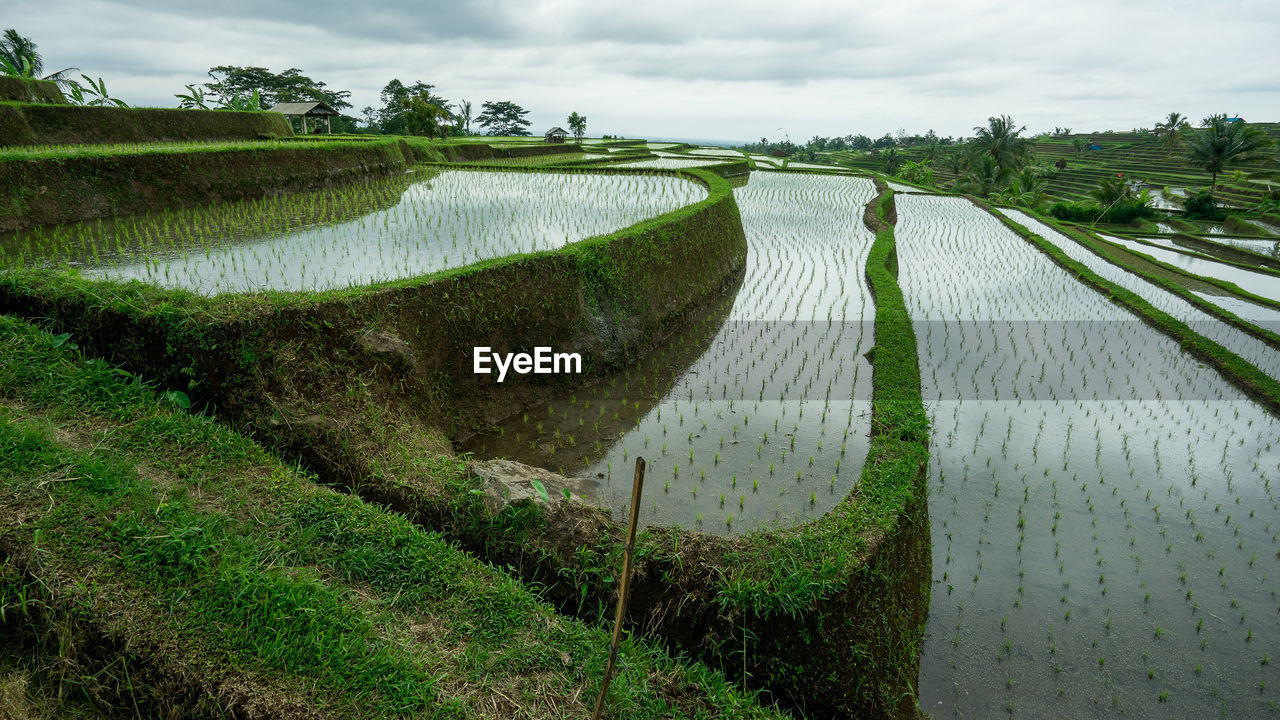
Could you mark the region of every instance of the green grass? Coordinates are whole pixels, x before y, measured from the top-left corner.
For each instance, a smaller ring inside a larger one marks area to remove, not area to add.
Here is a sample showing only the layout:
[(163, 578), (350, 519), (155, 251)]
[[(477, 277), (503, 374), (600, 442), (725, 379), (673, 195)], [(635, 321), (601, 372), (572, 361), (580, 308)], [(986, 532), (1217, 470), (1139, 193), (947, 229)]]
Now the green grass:
[(102, 157), (180, 153), (195, 153), (296, 148), (301, 144), (308, 146), (323, 145), (334, 147), (361, 146), (370, 142), (394, 142), (396, 138), (380, 138), (360, 139), (343, 137), (313, 139), (304, 137), (283, 139), (255, 140), (166, 141), (127, 143), (73, 144), (52, 144), (0, 147), (0, 162), (77, 157)]
[[(352, 356), (350, 336), (367, 328), (393, 330), (412, 342), (422, 358), (448, 353), (452, 347), (516, 342), (575, 322), (596, 329), (602, 318), (630, 337), (628, 354), (678, 318), (722, 269), (739, 246), (729, 230), (737, 213), (727, 182), (705, 170), (682, 170), (712, 188), (707, 200), (605, 237), (588, 239), (554, 252), (498, 259), (423, 277), (324, 293), (275, 293), (207, 298), (135, 284), (92, 282), (60, 274), (30, 271), (0, 276), (0, 308), (54, 318), (95, 354), (115, 356), (173, 388), (189, 392), (199, 405), (216, 403), (220, 417), (316, 462), (327, 480), (395, 507), (422, 526), (438, 529), (489, 561), (511, 566), (563, 609), (592, 621), (608, 618), (621, 546), (614, 526), (561, 511), (546, 517), (515, 509), (491, 519), (474, 493), (476, 482), (451, 455), (439, 429), (452, 430), (481, 415), (491, 397), (445, 367), (399, 378)], [(799, 528), (722, 541), (691, 533), (646, 532), (639, 541), (638, 561), (658, 600), (650, 607), (659, 635), (698, 632), (702, 657), (738, 672), (744, 631), (752, 636), (748, 660), (753, 681), (812, 707), (904, 708), (913, 690), (917, 631), (927, 605), (928, 529), (922, 526), (925, 503), (918, 369), (905, 376), (885, 375), (904, 357), (916, 368), (909, 324), (877, 321), (878, 367), (877, 432), (860, 490), (819, 521)], [(585, 301), (591, 320), (570, 316)], [(573, 538), (573, 552), (560, 548), (561, 537)]]
[[(225, 702), (246, 691), (281, 698), (280, 716), (299, 716), (304, 709), (329, 717), (555, 717), (584, 714), (598, 687), (608, 643), (607, 633), (560, 617), (514, 580), (456, 550), (444, 539), (350, 496), (333, 493), (231, 430), (167, 404), (148, 386), (99, 360), (86, 360), (65, 343), (20, 321), (0, 317), (0, 503), (29, 520), (0, 526), (0, 545), (7, 560), (0, 575), (0, 600), (5, 626), (33, 624), (52, 612), (129, 646), (157, 672), (192, 683), (180, 697), (142, 697), (151, 704)], [(646, 643), (627, 641), (623, 651), (629, 670), (610, 689), (610, 710), (624, 717), (777, 717), (700, 665), (676, 662)]]

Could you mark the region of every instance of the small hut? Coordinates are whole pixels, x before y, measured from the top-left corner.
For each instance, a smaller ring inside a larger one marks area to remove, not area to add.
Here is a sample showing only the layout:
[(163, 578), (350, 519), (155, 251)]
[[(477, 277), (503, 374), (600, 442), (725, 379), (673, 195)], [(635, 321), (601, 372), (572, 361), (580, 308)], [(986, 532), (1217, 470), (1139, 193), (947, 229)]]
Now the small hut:
[(340, 113), (322, 101), (308, 102), (280, 103), (268, 109), (273, 112), (278, 112), (290, 118), (299, 117), (301, 124), (301, 134), (308, 135), (307, 121), (308, 117), (315, 119), (315, 125), (317, 133), (320, 118), (324, 119), (326, 127), (326, 132), (331, 134), (331, 118), (340, 114)]
[(544, 133), (544, 141), (547, 143), (564, 143), (569, 133), (565, 130), (557, 126), (549, 130)]

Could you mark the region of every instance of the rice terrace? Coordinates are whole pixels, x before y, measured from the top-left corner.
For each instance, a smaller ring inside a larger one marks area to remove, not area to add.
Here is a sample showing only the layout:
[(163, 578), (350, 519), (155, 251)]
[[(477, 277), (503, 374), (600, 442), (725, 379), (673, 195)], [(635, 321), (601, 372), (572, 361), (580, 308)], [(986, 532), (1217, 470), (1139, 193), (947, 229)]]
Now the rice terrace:
[[(685, 137), (649, 136), (565, 110), (535, 117), (515, 100), (461, 101), (422, 81), (383, 84), (340, 91), (298, 70), (221, 64), (136, 106), (97, 75), (48, 67), (34, 39), (10, 28), (0, 47), (0, 718), (1280, 718), (1280, 124), (1213, 110), (1197, 122), (1175, 111), (1126, 129), (1030, 128), (994, 106), (962, 121), (962, 135), (884, 133), (716, 142), (690, 114)], [(551, 82), (541, 114), (559, 107), (563, 86)], [(580, 92), (603, 110), (622, 93)], [(619, 32), (600, 15), (586, 36)], [(486, 86), (457, 63), (458, 85)]]

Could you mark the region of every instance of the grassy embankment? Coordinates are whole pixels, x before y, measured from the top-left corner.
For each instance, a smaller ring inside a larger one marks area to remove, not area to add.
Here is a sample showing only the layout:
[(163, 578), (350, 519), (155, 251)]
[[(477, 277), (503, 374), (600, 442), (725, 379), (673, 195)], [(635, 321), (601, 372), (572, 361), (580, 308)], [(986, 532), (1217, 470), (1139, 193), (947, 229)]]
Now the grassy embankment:
[[(614, 586), (608, 582), (619, 557), (620, 529), (599, 513), (561, 503), (545, 516), (519, 509), (505, 513), (498, 530), (475, 494), (477, 480), (461, 469), (448, 450), (447, 430), (518, 408), (565, 387), (508, 384), (501, 396), (476, 382), (466, 365), (471, 346), (520, 347), (535, 344), (587, 349), (599, 368), (615, 367), (735, 273), (745, 247), (732, 198), (711, 173), (692, 171), (712, 188), (711, 199), (631, 229), (535, 257), (509, 258), (423, 278), (336, 293), (203, 298), (141, 286), (93, 283), (45, 273), (11, 274), (0, 291), (8, 311), (53, 318), (88, 348), (217, 407), (218, 415), (297, 457), (323, 477), (399, 510), (496, 562), (512, 566), (564, 609), (591, 618), (606, 617)], [(900, 698), (914, 679), (914, 622), (900, 619), (924, 616), (928, 571), (920, 584), (885, 567), (917, 568), (928, 560), (927, 531), (915, 515), (923, 508), (923, 489), (872, 482), (819, 522), (791, 532), (764, 533), (725, 543), (683, 530), (644, 534), (632, 622), (732, 672), (744, 667), (753, 683), (814, 711), (844, 707), (913, 707)], [(375, 329), (408, 340), (410, 363), (393, 362), (359, 351), (359, 336)], [(886, 625), (886, 610), (901, 617)], [(415, 154), (439, 149), (414, 145)]]
[(1233, 283), (1214, 278), (1202, 276), (1106, 241), (1088, 228), (1077, 224), (1059, 221), (1022, 208), (1016, 208), (1033, 216), (1112, 264), (1145, 280), (1175, 295), (1208, 314), (1259, 339), (1270, 346), (1280, 349), (1280, 334), (1243, 318), (1196, 294), (1193, 290), (1238, 297), (1265, 307), (1280, 309), (1280, 302), (1244, 291)]
[[(609, 643), (607, 632), (559, 616), (515, 580), (459, 551), (445, 539), (349, 495), (333, 492), (224, 426), (180, 410), (128, 373), (73, 351), (73, 344), (19, 320), (0, 316), (0, 611), (0, 634), (16, 667), (6, 679), (5, 711), (91, 706), (132, 716), (336, 718), (434, 717), (438, 718), (585, 717), (598, 690)], [(609, 707), (613, 718), (777, 717), (700, 665), (674, 661), (642, 640), (624, 643), (627, 670), (611, 685)]]
[[(973, 200), (1083, 283), (1101, 292), (1115, 303), (1131, 311), (1141, 319), (1178, 342), (1189, 353), (1217, 370), (1226, 379), (1275, 414), (1280, 414), (1280, 381), (1267, 375), (1229, 350), (1197, 333), (1181, 321), (1156, 308), (1143, 298), (1103, 278), (1070, 257), (1058, 247), (1009, 218), (997, 212), (978, 199)], [(1225, 321), (1247, 330), (1253, 326), (1223, 310), (1201, 307), (1206, 311)], [(1090, 244), (1088, 237), (1067, 233), (1089, 248)], [(1170, 290), (1174, 284), (1164, 281), (1156, 283)]]

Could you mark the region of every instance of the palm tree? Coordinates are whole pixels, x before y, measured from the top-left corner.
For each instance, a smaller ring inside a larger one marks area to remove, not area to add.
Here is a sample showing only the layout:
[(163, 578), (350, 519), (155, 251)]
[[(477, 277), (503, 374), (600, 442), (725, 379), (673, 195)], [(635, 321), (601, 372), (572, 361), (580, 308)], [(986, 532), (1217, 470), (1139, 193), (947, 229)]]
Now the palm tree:
[[(44, 69), (43, 58), (38, 51), (37, 46), (30, 38), (20, 35), (15, 29), (9, 28), (0, 37), (0, 66), (6, 66), (15, 72), (36, 78)], [(78, 68), (67, 68), (45, 76), (40, 79), (53, 81), (65, 86), (71, 81), (66, 77), (69, 73), (78, 71)]]
[(1020, 133), (1026, 130), (1026, 126), (1016, 127), (1012, 118), (1006, 115), (989, 117), (989, 127), (975, 127), (975, 136), (970, 145), (974, 158), (989, 157), (994, 163), (1000, 176), (1017, 171), (1032, 158), (1032, 143), (1030, 139), (1020, 137)]
[(1007, 173), (1001, 171), (995, 159), (986, 153), (975, 157), (969, 165), (966, 176), (957, 183), (957, 189), (963, 192), (987, 198), (1003, 184)]
[(1226, 115), (1214, 115), (1205, 119), (1205, 128), (1188, 132), (1185, 144), (1184, 160), (1190, 165), (1210, 172), (1212, 176), (1211, 195), (1216, 191), (1216, 178), (1226, 165), (1250, 163), (1262, 160), (1268, 156), (1265, 150), (1270, 144), (1270, 139), (1259, 129), (1241, 121), (1229, 122)]
[(463, 100), (456, 105), (458, 112), (457, 117), (459, 122), (463, 127), (466, 134), (470, 136), (470, 123), (473, 117), (472, 102)]
[(1183, 133), (1190, 128), (1190, 124), (1182, 114), (1177, 112), (1171, 112), (1164, 121), (1156, 123), (1154, 133), (1158, 137), (1163, 135), (1163, 144), (1168, 151), (1180, 146)]
[(1018, 176), (1011, 180), (1008, 187), (1000, 196), (1002, 200), (1011, 204), (1038, 210), (1045, 203), (1045, 195), (1044, 190), (1047, 183), (1043, 170), (1033, 167), (1025, 167)]
[(899, 154), (897, 148), (888, 148), (883, 153), (881, 159), (882, 168), (885, 173), (889, 175), (896, 175), (901, 168), (904, 162), (903, 158)]
[(35, 76), (43, 70), (43, 59), (37, 50), (36, 44), (29, 38), (22, 36), (14, 29), (10, 28), (6, 30), (0, 38), (0, 59), (13, 68), (20, 69), (29, 64), (31, 75)]
[(1105, 177), (1100, 180), (1098, 186), (1089, 194), (1102, 205), (1109, 206), (1114, 204), (1133, 195), (1131, 188), (1121, 177)]

